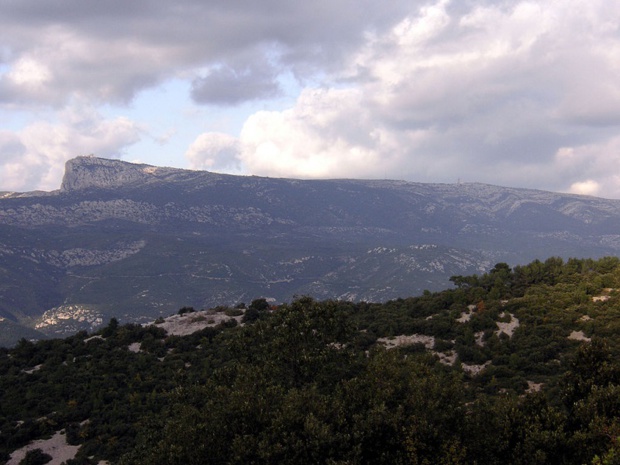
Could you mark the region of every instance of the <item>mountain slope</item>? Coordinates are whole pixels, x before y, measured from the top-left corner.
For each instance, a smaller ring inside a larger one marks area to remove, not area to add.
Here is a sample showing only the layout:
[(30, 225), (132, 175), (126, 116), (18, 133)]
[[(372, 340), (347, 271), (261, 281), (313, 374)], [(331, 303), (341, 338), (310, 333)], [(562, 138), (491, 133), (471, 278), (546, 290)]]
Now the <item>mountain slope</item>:
[(68, 162), (60, 191), (4, 194), (0, 201), (0, 316), (51, 335), (91, 328), (113, 316), (125, 321), (145, 321), (187, 305), (203, 307), (247, 301), (262, 296), (285, 302), (295, 295), (377, 301), (418, 294), (423, 290), (446, 288), (450, 275), (480, 273), (500, 261), (516, 264), (551, 256), (574, 257), (617, 255), (620, 245), (620, 201), (478, 184), (425, 184), (396, 181), (276, 179), (154, 167), (92, 157), (79, 157)]

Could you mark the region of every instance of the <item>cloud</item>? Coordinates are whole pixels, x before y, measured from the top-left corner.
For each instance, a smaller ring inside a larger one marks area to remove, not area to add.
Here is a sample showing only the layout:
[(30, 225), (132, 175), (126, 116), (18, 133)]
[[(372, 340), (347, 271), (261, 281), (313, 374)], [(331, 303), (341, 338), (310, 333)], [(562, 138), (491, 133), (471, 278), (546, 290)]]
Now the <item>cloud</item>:
[(4, 131), (0, 130), (0, 158), (5, 162), (13, 162), (18, 161), (25, 151), (25, 147), (17, 135), (9, 131)]
[[(162, 80), (164, 73), (161, 68), (164, 63), (175, 64), (171, 58), (172, 51), (166, 47), (155, 47), (135, 39), (124, 40), (120, 37), (96, 37), (83, 35), (66, 27), (54, 25), (42, 28), (38, 36), (25, 38), (31, 42), (30, 47), (20, 52), (14, 51), (10, 54), (14, 59), (7, 61), (8, 70), (0, 75), (0, 103), (59, 107), (70, 103), (72, 98), (88, 99), (94, 102), (128, 102), (138, 91)], [(36, 32), (29, 30), (23, 33), (27, 36)]]
[(573, 193), (583, 195), (597, 195), (600, 190), (600, 184), (593, 180), (589, 179), (587, 180), (573, 183), (570, 187), (570, 192)]
[(142, 130), (137, 124), (125, 118), (105, 119), (91, 108), (76, 105), (64, 111), (57, 122), (42, 121), (30, 124), (18, 132), (2, 131), (0, 136), (0, 185), (5, 189), (20, 191), (35, 189), (48, 190), (59, 189), (65, 161), (79, 155), (95, 154), (109, 158), (120, 158), (125, 148), (139, 140)]
[(197, 78), (193, 80), (191, 96), (196, 102), (201, 103), (220, 105), (233, 105), (248, 101), (259, 99), (268, 99), (279, 95), (281, 91), (277, 79), (277, 73), (273, 67), (267, 65), (254, 63), (238, 69), (225, 65), (219, 65), (210, 70), (206, 76)]
[(573, 181), (567, 191), (574, 193), (583, 193), (589, 195), (600, 195), (613, 198), (620, 198), (620, 135), (596, 143), (565, 147), (559, 149), (555, 157), (556, 162), (554, 166), (564, 178)]
[[(620, 121), (620, 41), (620, 3), (606, 0), (525, 1), (388, 0), (384, 2), (357, 0), (298, 2), (280, 0), (223, 2), (195, 0), (128, 2), (44, 2), (24, 0), (2, 4), (0, 18), (0, 108), (61, 112), (45, 121), (31, 121), (21, 129), (0, 137), (4, 183), (20, 184), (26, 166), (35, 168), (34, 185), (52, 185), (60, 166), (47, 179), (42, 173), (73, 155), (92, 152), (100, 156), (116, 156), (141, 136), (141, 126), (127, 119), (80, 115), (73, 122), (65, 109), (79, 100), (86, 108), (129, 102), (142, 90), (172, 79), (186, 82), (193, 103), (207, 106), (203, 134), (184, 141), (186, 159), (192, 167), (286, 177), (385, 177), (432, 182), (479, 181), (495, 184), (620, 196), (617, 169)], [(214, 113), (231, 111), (232, 107), (248, 112), (239, 134), (217, 134)], [(181, 120), (176, 138), (186, 133)]]
[[(73, 96), (110, 101), (129, 101), (138, 91), (179, 75), (196, 78), (194, 94), (198, 100), (212, 102), (215, 94), (209, 90), (212, 86), (225, 92), (224, 103), (272, 95), (274, 84), (257, 64), (262, 56), (276, 53), (280, 66), (301, 75), (323, 72), (326, 67), (338, 66), (343, 56), (357, 47), (368, 29), (382, 28), (396, 21), (406, 6), (401, 1), (391, 0), (380, 4), (369, 0), (346, 0), (339, 2), (320, 0), (308, 4), (277, 0), (257, 3), (249, 0), (234, 2), (183, 0), (168, 2), (153, 0), (134, 5), (114, 0), (101, 5), (79, 2), (47, 2), (44, 7), (37, 0), (3, 3), (0, 19), (0, 43), (3, 49), (0, 59), (8, 69), (0, 77), (0, 102), (28, 104), (61, 105)], [(248, 92), (242, 84), (257, 76), (262, 83), (254, 92)], [(224, 87), (223, 79), (231, 77), (240, 85)]]
[(382, 133), (363, 106), (363, 95), (356, 89), (308, 89), (301, 94), (295, 107), (283, 112), (260, 112), (247, 119), (240, 136), (241, 152), (240, 158), (249, 172), (273, 176), (304, 177), (318, 177), (375, 176), (378, 163), (389, 163), (388, 157), (381, 157), (389, 149), (390, 141), (381, 137)]
[[(620, 82), (617, 78), (620, 59), (620, 42), (615, 25), (620, 21), (620, 7), (599, 0), (585, 3), (575, 1), (538, 3), (533, 2), (483, 3), (467, 9), (444, 0), (412, 9), (408, 15), (388, 29), (365, 35), (366, 39), (321, 88), (305, 88), (293, 106), (282, 111), (258, 112), (248, 118), (239, 137), (240, 159), (246, 172), (274, 176), (321, 177), (387, 177), (423, 181), (454, 182), (458, 179), (546, 189), (619, 195), (618, 178), (607, 175), (617, 156), (618, 143), (614, 137), (620, 123)], [(568, 164), (557, 156), (565, 147), (574, 147), (580, 163)]]
[(192, 169), (216, 170), (231, 171), (239, 170), (240, 166), (239, 159), (239, 143), (237, 139), (231, 135), (220, 133), (205, 133), (198, 137), (189, 148), (185, 155), (189, 162)]

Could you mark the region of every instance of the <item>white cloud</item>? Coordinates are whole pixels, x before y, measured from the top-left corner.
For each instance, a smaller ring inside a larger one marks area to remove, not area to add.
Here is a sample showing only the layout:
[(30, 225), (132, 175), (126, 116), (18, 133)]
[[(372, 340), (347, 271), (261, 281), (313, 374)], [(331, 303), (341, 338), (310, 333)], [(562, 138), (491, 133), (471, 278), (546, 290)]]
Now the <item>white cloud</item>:
[(219, 170), (231, 172), (239, 169), (239, 144), (237, 139), (229, 134), (219, 133), (206, 133), (199, 136), (189, 148), (185, 155), (189, 162), (192, 169)]
[(363, 97), (357, 89), (307, 89), (300, 96), (295, 107), (283, 112), (259, 112), (250, 117), (244, 126), (240, 136), (241, 146), (241, 159), (249, 172), (273, 176), (304, 177), (350, 177), (375, 175), (378, 164), (389, 163), (383, 152), (389, 149), (390, 141), (384, 138), (381, 130), (369, 117), (368, 113), (363, 107)]
[(568, 180), (574, 181), (567, 190), (574, 193), (582, 193), (590, 195), (599, 195), (614, 198), (620, 198), (620, 135), (597, 143), (567, 147), (562, 147), (556, 154), (555, 169)]
[[(607, 175), (617, 156), (617, 142), (612, 138), (618, 126), (620, 83), (618, 76), (620, 40), (609, 25), (620, 18), (619, 8), (606, 8), (609, 2), (595, 1), (585, 5), (576, 0), (563, 2), (515, 2), (500, 6), (489, 4), (458, 13), (444, 0), (415, 10), (388, 31), (367, 35), (367, 40), (343, 67), (340, 76), (347, 80), (318, 89), (305, 89), (293, 106), (283, 111), (258, 112), (248, 118), (240, 135), (241, 158), (245, 171), (265, 175), (311, 177), (391, 177), (425, 181), (453, 182), (460, 178), (469, 181), (611, 195), (620, 194), (613, 178)], [(565, 165), (556, 154), (562, 147), (578, 146), (582, 157), (578, 167)], [(585, 164), (596, 166), (584, 172)]]
[(573, 183), (570, 187), (570, 192), (573, 193), (583, 195), (596, 195), (600, 192), (600, 187), (599, 183), (593, 180), (588, 179), (588, 180), (580, 182)]
[(54, 122), (42, 121), (33, 123), (18, 132), (0, 132), (0, 185), (5, 189), (17, 191), (36, 189), (48, 190), (59, 189), (65, 161), (79, 155), (95, 154), (109, 158), (119, 158), (126, 147), (138, 141), (142, 130), (136, 123), (121, 117), (110, 120), (103, 119), (94, 109), (77, 105), (68, 109), (61, 114), (59, 120)]
[(51, 77), (49, 70), (46, 66), (31, 58), (24, 57), (20, 59), (15, 63), (13, 68), (7, 75), (8, 80), (18, 86), (33, 87), (37, 88), (43, 86)]

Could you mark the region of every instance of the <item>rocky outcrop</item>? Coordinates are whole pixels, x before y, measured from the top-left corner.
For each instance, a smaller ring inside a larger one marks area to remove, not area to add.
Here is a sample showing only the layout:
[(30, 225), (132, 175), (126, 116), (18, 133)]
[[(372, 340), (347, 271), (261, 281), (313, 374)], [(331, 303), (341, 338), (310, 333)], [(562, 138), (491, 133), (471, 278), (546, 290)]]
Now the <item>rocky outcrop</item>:
[(99, 158), (92, 156), (82, 156), (65, 162), (65, 173), (61, 186), (63, 192), (97, 188), (107, 189), (125, 186), (137, 185), (164, 179), (171, 174), (181, 171), (173, 168), (154, 167), (149, 165), (128, 163), (117, 160)]

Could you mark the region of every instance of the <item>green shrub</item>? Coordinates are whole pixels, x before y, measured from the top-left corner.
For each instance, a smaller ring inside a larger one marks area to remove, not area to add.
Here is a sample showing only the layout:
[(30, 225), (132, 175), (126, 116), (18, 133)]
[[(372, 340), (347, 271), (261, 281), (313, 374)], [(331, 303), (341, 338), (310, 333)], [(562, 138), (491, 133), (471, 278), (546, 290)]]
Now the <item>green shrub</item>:
[(49, 462), (53, 459), (50, 455), (45, 453), (40, 449), (34, 449), (27, 452), (24, 458), (19, 463), (19, 465), (43, 465)]
[(225, 315), (231, 317), (240, 316), (244, 314), (243, 310), (236, 308), (227, 308), (224, 312)]

